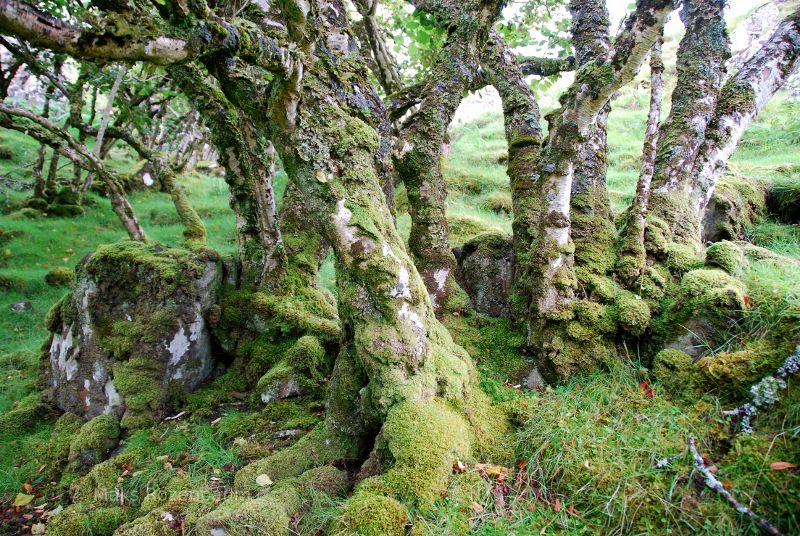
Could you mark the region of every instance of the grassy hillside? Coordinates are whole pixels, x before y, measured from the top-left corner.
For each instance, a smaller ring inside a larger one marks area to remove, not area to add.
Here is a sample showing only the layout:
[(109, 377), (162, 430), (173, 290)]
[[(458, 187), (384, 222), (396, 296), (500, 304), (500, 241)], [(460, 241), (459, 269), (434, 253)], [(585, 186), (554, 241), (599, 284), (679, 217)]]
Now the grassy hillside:
[[(528, 534), (558, 532), (569, 534), (641, 534), (654, 533), (757, 534), (756, 527), (695, 481), (685, 447), (687, 435), (694, 434), (732, 492), (757, 511), (777, 521), (789, 533), (800, 533), (800, 479), (796, 471), (770, 470), (772, 461), (800, 462), (800, 391), (792, 384), (784, 402), (757, 424), (756, 434), (729, 441), (718, 408), (730, 402), (713, 390), (699, 400), (674, 399), (642, 368), (632, 347), (613, 371), (574, 378), (569, 384), (536, 393), (513, 388), (526, 359), (517, 351), (525, 340), (504, 321), (479, 317), (451, 321), (451, 331), (479, 362), (485, 391), (511, 411), (516, 424), (517, 466), (506, 471), (475, 467), (455, 476), (449, 493), (421, 523), (422, 532), (438, 534)], [(47, 336), (42, 322), (48, 309), (66, 290), (46, 283), (45, 276), (54, 267), (72, 267), (96, 246), (126, 237), (105, 199), (91, 194), (85, 215), (73, 219), (29, 214), (15, 210), (24, 196), (37, 146), (21, 136), (3, 131), (1, 144), (12, 150), (13, 158), (1, 161), (0, 276), (0, 415), (34, 391), (39, 349)], [(275, 431), (309, 427), (319, 420), (322, 408), (300, 399), (260, 407), (231, 400), (218, 404), (219, 387), (210, 386), (193, 397), (185, 420), (140, 431), (125, 439), (120, 450), (130, 468), (118, 481), (131, 508), (139, 508), (146, 490), (160, 486), (177, 471), (195, 486), (223, 496), (237, 468), (291, 441), (274, 437)], [(449, 216), (453, 246), (486, 229), (511, 230), (510, 197), (503, 159), (506, 151), (501, 114), (495, 112), (454, 130), (446, 172)], [(59, 440), (51, 420), (0, 439), (0, 510), (8, 509), (0, 533), (25, 533), (23, 513), (31, 512), (34, 521), (66, 500), (71, 480), (50, 481), (47, 450)], [(731, 164), (729, 174), (790, 185), (800, 184), (800, 105), (774, 101), (749, 131)], [(800, 271), (793, 266), (755, 265), (745, 276), (756, 303), (740, 333), (724, 348), (708, 350), (712, 353), (734, 349), (793, 318), (800, 321)], [(621, 211), (632, 196), (637, 175), (646, 110), (643, 101), (624, 96), (616, 101), (609, 125), (609, 182), (614, 210)], [(182, 177), (194, 205), (206, 222), (210, 246), (227, 255), (235, 251), (234, 217), (228, 206), (227, 188), (222, 178), (192, 173)], [(150, 237), (169, 245), (179, 245), (182, 232), (167, 194), (149, 191), (132, 193), (131, 201)], [(748, 230), (750, 241), (800, 260), (800, 229), (767, 219)], [(312, 533), (336, 514), (336, 503), (321, 503), (301, 520), (300, 529)], [(23, 509), (18, 516), (9, 505), (28, 484), (39, 495), (32, 505), (48, 504), (40, 510)], [(123, 171), (134, 163), (126, 153), (115, 152), (112, 163)], [(399, 228), (406, 234), (410, 224), (398, 192)], [(333, 267), (328, 261), (321, 274), (324, 286), (333, 286)], [(30, 300), (32, 311), (12, 312), (7, 304)], [(678, 456), (669, 469), (655, 469), (655, 459)], [(502, 505), (495, 490), (510, 486)], [(279, 192), (285, 184), (285, 175), (279, 174)]]

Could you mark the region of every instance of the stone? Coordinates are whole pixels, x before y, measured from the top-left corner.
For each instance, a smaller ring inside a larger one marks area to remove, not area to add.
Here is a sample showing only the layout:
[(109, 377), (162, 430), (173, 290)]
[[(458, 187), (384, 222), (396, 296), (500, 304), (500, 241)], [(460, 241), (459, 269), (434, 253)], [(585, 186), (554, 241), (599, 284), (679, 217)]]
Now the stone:
[(49, 389), (53, 402), (61, 409), (91, 419), (99, 415), (109, 414), (121, 419), (124, 428), (134, 428), (164, 417), (169, 399), (192, 391), (209, 376), (215, 365), (206, 315), (215, 301), (221, 285), (222, 269), (218, 255), (210, 250), (191, 251), (135, 242), (126, 241), (101, 247), (78, 265), (71, 291), (48, 313), (47, 324), (52, 334), (44, 358), (42, 383)]
[(546, 387), (546, 383), (544, 379), (540, 373), (537, 367), (534, 366), (529, 373), (526, 378), (524, 382), (525, 387), (532, 390), (542, 390)]
[(17, 303), (9, 304), (9, 309), (13, 312), (21, 312), (30, 311), (33, 309), (31, 301), (23, 301)]
[(466, 242), (457, 256), (456, 279), (469, 296), (476, 311), (492, 316), (507, 317), (511, 314), (508, 298), (512, 282), (513, 262), (513, 249), (511, 238), (502, 233), (488, 232), (479, 235)]

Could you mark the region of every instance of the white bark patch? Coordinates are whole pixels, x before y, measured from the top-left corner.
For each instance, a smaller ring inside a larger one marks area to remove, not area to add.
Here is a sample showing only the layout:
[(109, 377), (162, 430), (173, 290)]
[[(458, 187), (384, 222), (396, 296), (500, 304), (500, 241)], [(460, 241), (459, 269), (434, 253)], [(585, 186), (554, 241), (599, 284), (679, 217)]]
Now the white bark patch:
[(352, 212), (346, 207), (342, 198), (337, 203), (337, 213), (332, 216), (335, 224), (338, 230), (343, 243), (345, 245), (349, 248), (357, 239), (349, 223), (352, 217)]
[(145, 172), (142, 177), (142, 180), (146, 187), (147, 186), (151, 186), (154, 184), (154, 180), (150, 174), (151, 173)]
[(103, 409), (103, 414), (109, 414), (113, 412), (122, 405), (122, 399), (111, 380), (108, 380), (104, 386), (104, 390), (107, 401)]
[(96, 361), (93, 366), (93, 370), (92, 377), (94, 381), (99, 383), (103, 381), (106, 377), (106, 373), (105, 369), (102, 364), (98, 361)]
[(414, 357), (418, 358), (423, 354), (425, 347), (425, 332), (424, 325), (421, 320), (419, 314), (411, 309), (408, 304), (404, 302), (397, 312), (398, 318), (412, 326), (412, 327), (418, 336), (418, 342), (414, 350)]
[(384, 257), (390, 257), (400, 264), (398, 275), (398, 284), (389, 291), (389, 296), (395, 298), (411, 298), (410, 286), (409, 281), (410, 281), (408, 269), (404, 266), (402, 264), (400, 260), (393, 251), (388, 243), (384, 242), (382, 246), (382, 253)]

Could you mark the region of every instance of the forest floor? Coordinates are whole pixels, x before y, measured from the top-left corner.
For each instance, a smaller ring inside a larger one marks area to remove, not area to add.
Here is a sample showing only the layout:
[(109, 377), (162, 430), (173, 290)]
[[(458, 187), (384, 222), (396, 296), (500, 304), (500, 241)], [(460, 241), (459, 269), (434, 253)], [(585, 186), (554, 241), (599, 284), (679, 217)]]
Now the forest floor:
[[(700, 400), (671, 397), (668, 389), (652, 379), (638, 357), (637, 348), (627, 348), (613, 370), (575, 377), (567, 384), (535, 392), (518, 387), (527, 365), (519, 350), (525, 339), (505, 321), (474, 315), (468, 318), (448, 319), (448, 327), (478, 362), (484, 390), (508, 409), (515, 427), (516, 466), (502, 468), (471, 462), (456, 470), (447, 495), (414, 522), (427, 534), (674, 534), (757, 534), (757, 526), (713, 492), (703, 487), (687, 449), (687, 438), (693, 434), (717, 476), (735, 497), (791, 534), (800, 534), (800, 473), (790, 465), (800, 463), (800, 387), (791, 382), (781, 402), (756, 422), (754, 434), (731, 437), (719, 409), (738, 406), (742, 396), (710, 387)], [(97, 246), (126, 237), (106, 199), (91, 194), (83, 217), (29, 217), (13, 208), (27, 193), (13, 187), (12, 176), (31, 182), (29, 168), (37, 147), (22, 137), (3, 132), (2, 144), (13, 151), (12, 159), (0, 160), (0, 270), (0, 415), (35, 390), (39, 351), (47, 337), (43, 317), (67, 289), (46, 284), (45, 275), (55, 267), (72, 267)], [(137, 508), (147, 492), (177, 473), (223, 497), (238, 467), (291, 443), (297, 435), (278, 432), (309, 429), (321, 419), (323, 408), (318, 400), (290, 399), (263, 406), (241, 393), (221, 391), (221, 386), (209, 385), (188, 398), (181, 418), (125, 436), (116, 454), (127, 454), (126, 468), (117, 479), (122, 504)], [(510, 197), (503, 159), (506, 150), (501, 115), (495, 112), (455, 129), (446, 169), (449, 214), (453, 247), (488, 228), (511, 232)], [(56, 441), (52, 420), (0, 437), (0, 534), (24, 534), (68, 502), (70, 481), (51, 479), (43, 452)], [(731, 163), (728, 174), (800, 187), (800, 103), (772, 103), (747, 133)], [(725, 348), (707, 348), (708, 355), (730, 350), (745, 339), (759, 337), (775, 323), (793, 316), (800, 340), (800, 271), (795, 267), (753, 264), (744, 275), (751, 295), (761, 297), (742, 323), (743, 330)], [(632, 197), (638, 172), (646, 111), (642, 103), (624, 97), (616, 102), (609, 123), (609, 185), (615, 210), (621, 210)], [(234, 219), (223, 178), (193, 172), (183, 176), (190, 198), (208, 228), (209, 246), (226, 255), (235, 252)], [(131, 201), (150, 237), (169, 245), (181, 245), (181, 229), (168, 195), (142, 190), (131, 195)], [(765, 219), (746, 230), (748, 241), (800, 260), (800, 227)], [(316, 534), (337, 514), (337, 501), (322, 502), (296, 521), (297, 533)], [(321, 284), (335, 292), (333, 267), (329, 260), (320, 274)], [(114, 152), (113, 163), (123, 172), (136, 164), (127, 154)], [(15, 313), (7, 305), (31, 301), (31, 310)], [(398, 217), (401, 232), (408, 234), (408, 214)], [(655, 468), (655, 461), (675, 456), (668, 468)], [(277, 189), (281, 194), (287, 177), (279, 173)], [(403, 207), (403, 191), (398, 193), (399, 214)], [(89, 526), (87, 534), (103, 532)]]

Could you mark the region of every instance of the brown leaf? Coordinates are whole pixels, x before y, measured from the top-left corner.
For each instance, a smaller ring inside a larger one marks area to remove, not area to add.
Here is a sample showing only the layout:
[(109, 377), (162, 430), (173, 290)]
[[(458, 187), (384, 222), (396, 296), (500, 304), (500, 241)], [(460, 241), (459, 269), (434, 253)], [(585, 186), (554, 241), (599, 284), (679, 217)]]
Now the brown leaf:
[(734, 487), (733, 483), (729, 480), (721, 480), (722, 484), (725, 490), (729, 490), (733, 488)]
[(557, 513), (561, 511), (561, 504), (559, 499), (556, 499), (554, 504), (553, 507), (554, 512)]
[(22, 487), (29, 494), (33, 492), (33, 487), (28, 483), (24, 483)]
[(477, 514), (483, 513), (484, 511), (484, 507), (475, 501), (472, 506), (472, 510)]
[(780, 471), (797, 468), (797, 465), (792, 463), (783, 461), (774, 462), (769, 465), (771, 469), (776, 471)]
[(654, 398), (654, 392), (651, 386), (647, 380), (640, 382), (639, 387), (640, 391), (648, 398)]
[(711, 474), (715, 474), (718, 472), (718, 468), (716, 465), (712, 465), (708, 467), (709, 472), (713, 473)]

